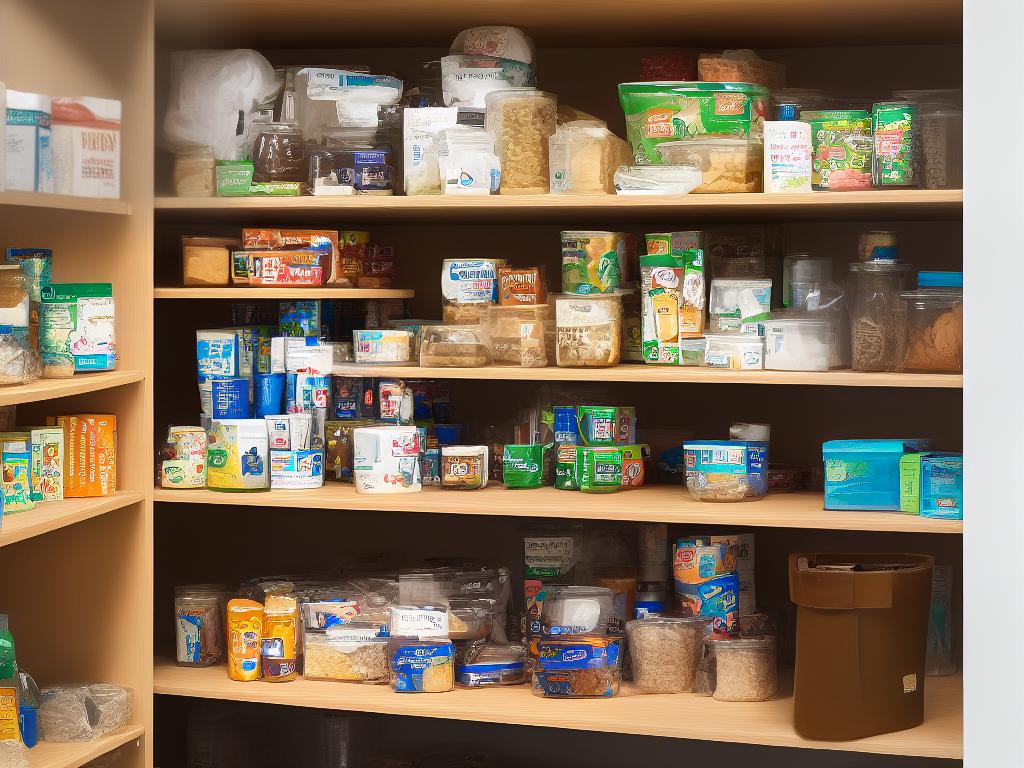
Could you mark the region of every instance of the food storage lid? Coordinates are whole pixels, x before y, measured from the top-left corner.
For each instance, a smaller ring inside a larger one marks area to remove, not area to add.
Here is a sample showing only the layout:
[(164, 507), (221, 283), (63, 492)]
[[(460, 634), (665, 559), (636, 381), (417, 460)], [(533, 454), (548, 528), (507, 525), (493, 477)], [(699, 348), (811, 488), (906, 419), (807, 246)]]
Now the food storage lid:
[[(851, 262), (849, 265), (849, 271), (857, 273), (892, 274), (905, 273), (910, 270), (910, 265), (896, 262), (875, 260), (867, 262)], [(881, 249), (875, 248), (876, 252)]]
[(963, 288), (963, 273), (954, 271), (920, 271), (918, 274), (918, 284), (919, 288), (932, 288), (936, 287), (949, 288)]
[(791, 282), (803, 283), (808, 282), (827, 282), (831, 280), (832, 274), (832, 259), (828, 257), (815, 257), (808, 254), (796, 254), (791, 257), (792, 261), (792, 275)]
[(734, 345), (745, 344), (752, 344), (763, 345), (764, 339), (757, 334), (737, 333), (724, 333), (722, 334), (705, 334), (705, 341), (707, 345), (716, 344), (730, 344)]
[(549, 295), (549, 298), (553, 298), (557, 302), (571, 301), (576, 303), (595, 301), (600, 302), (621, 303), (623, 298), (623, 293), (617, 290), (616, 291), (604, 293), (574, 294), (569, 293)]
[(503, 101), (514, 98), (532, 98), (549, 100), (556, 103), (558, 98), (555, 94), (532, 87), (514, 87), (511, 88), (495, 90), (488, 92), (485, 96), (485, 107), (489, 109)]
[(849, 121), (870, 120), (871, 116), (867, 110), (805, 110), (800, 112), (800, 119), (803, 121)]
[(775, 648), (776, 640), (774, 636), (767, 635), (763, 636), (754, 636), (734, 638), (713, 638), (712, 641), (717, 653), (732, 651), (753, 650), (771, 650)]
[(913, 302), (916, 307), (923, 308), (947, 309), (964, 303), (962, 292), (954, 289), (927, 289), (901, 292), (900, 296), (904, 301)]
[(754, 84), (735, 82), (674, 81), (655, 81), (651, 82), (630, 82), (618, 84), (619, 95), (629, 94), (689, 93), (694, 91), (707, 93), (724, 92), (736, 92), (759, 96), (766, 98), (770, 97), (770, 90), (766, 87)]
[(627, 631), (632, 632), (637, 626), (683, 626), (706, 627), (710, 625), (713, 621), (713, 617), (693, 616), (678, 617), (664, 616), (650, 616), (640, 619), (632, 620), (626, 623)]
[(485, 329), (477, 325), (432, 325), (421, 328), (422, 344), (442, 343), (478, 344), (490, 346), (490, 339)]

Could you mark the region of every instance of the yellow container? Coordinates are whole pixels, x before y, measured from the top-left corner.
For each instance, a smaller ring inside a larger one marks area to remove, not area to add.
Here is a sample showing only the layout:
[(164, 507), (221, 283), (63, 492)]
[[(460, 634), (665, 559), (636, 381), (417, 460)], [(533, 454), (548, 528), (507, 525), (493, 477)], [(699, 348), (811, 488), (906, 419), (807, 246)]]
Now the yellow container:
[(272, 595), (267, 597), (264, 609), (264, 625), (261, 646), (262, 677), (269, 682), (287, 682), (295, 679), (297, 675), (297, 658), (296, 647), (298, 620), (298, 604), (296, 598), (289, 596)]
[(240, 681), (258, 680), (261, 676), (261, 641), (264, 633), (265, 615), (263, 605), (255, 601), (246, 599), (233, 599), (228, 602), (227, 613), (228, 643), (228, 675), (230, 679)]

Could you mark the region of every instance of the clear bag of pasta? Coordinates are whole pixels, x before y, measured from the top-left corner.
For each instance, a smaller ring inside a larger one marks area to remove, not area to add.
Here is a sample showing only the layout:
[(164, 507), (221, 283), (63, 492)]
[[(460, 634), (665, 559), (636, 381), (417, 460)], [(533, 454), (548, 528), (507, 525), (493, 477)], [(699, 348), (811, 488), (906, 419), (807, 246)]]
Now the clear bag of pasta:
[(494, 136), (496, 153), (500, 159), (501, 175), (500, 194), (546, 194), (550, 191), (549, 174), (549, 140), (556, 129), (557, 99), (555, 95), (533, 88), (511, 88), (489, 92), (486, 97), (486, 128)]

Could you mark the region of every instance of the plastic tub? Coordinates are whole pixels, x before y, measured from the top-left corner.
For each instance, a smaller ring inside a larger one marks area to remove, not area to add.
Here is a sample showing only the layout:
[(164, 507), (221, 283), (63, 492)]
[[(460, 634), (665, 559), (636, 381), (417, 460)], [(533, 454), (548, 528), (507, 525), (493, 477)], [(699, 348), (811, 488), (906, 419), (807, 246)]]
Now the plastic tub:
[(541, 640), (537, 645), (537, 668), (532, 677), (532, 691), (535, 695), (557, 698), (602, 698), (617, 695), (620, 686), (623, 648), (621, 638), (577, 637), (573, 638)]
[(768, 320), (761, 323), (765, 344), (764, 368), (769, 370), (824, 371), (829, 369), (832, 344), (836, 341), (833, 323), (827, 318), (784, 318)]
[(696, 671), (702, 656), (705, 634), (712, 619), (704, 617), (650, 617), (628, 622), (626, 628), (632, 662), (633, 680), (636, 687), (647, 693), (683, 693), (692, 691)]
[(756, 333), (758, 321), (768, 319), (771, 306), (772, 280), (768, 278), (716, 278), (712, 280), (708, 307), (711, 332), (717, 333)]
[(944, 188), (960, 188), (963, 184), (963, 112), (958, 109), (949, 108), (936, 111), (922, 111), (922, 139), (923, 163), (922, 186), (929, 189)]
[(555, 297), (556, 327), (556, 362), (559, 367), (600, 367), (617, 365), (620, 361), (622, 342), (622, 300), (619, 294), (593, 294), (588, 296), (562, 295)]
[(333, 626), (323, 630), (305, 629), (303, 633), (303, 677), (308, 679), (374, 683), (388, 682), (389, 674), (386, 638), (378, 636), (380, 629), (379, 625), (367, 623), (353, 623)]
[(474, 326), (439, 325), (424, 327), (421, 332), (420, 351), (420, 365), (426, 367), (482, 367), (490, 364), (492, 359), (490, 337), (482, 327)]
[(764, 340), (755, 334), (710, 334), (705, 337), (705, 347), (703, 365), (707, 367), (737, 370), (761, 370), (764, 366)]
[(694, 190), (703, 181), (703, 174), (700, 168), (695, 165), (645, 166), (619, 166), (614, 175), (615, 193), (622, 195), (684, 195)]
[(960, 373), (963, 368), (963, 295), (955, 290), (936, 288), (926, 288), (899, 294), (905, 306), (906, 320), (897, 369), (903, 371), (938, 372)]
[(527, 651), (526, 646), (520, 643), (507, 643), (487, 642), (467, 644), (457, 655), (456, 672), (456, 684), (461, 687), (483, 687), (497, 685), (515, 685), (526, 681), (526, 663)]
[(412, 358), (414, 342), (414, 335), (406, 330), (353, 330), (353, 346), (355, 362), (366, 364), (408, 364)]
[(707, 339), (702, 337), (700, 338), (680, 339), (680, 364), (684, 366), (700, 366), (704, 363), (704, 359), (707, 345)]
[(500, 194), (545, 194), (550, 191), (549, 164), (549, 141), (556, 129), (557, 96), (532, 88), (513, 88), (489, 92), (485, 97), (487, 130), (495, 137), (495, 151), (501, 162)]
[(541, 633), (546, 636), (575, 635), (606, 635), (613, 615), (614, 601), (614, 593), (610, 588), (581, 586), (550, 587), (543, 603), (541, 618)]
[[(641, 82), (620, 84), (618, 88), (620, 103), (625, 114), (628, 140), (631, 146), (635, 162), (639, 165), (661, 165), (665, 163), (656, 148), (663, 143), (698, 138), (704, 135), (748, 137), (760, 140), (763, 134), (763, 120), (770, 104), (770, 91), (766, 88), (748, 83), (730, 82)], [(723, 111), (718, 105), (727, 100), (731, 108)]]
[(554, 309), (549, 303), (535, 305), (489, 306), (487, 314), (487, 328), (493, 344), (492, 355), (493, 364), (501, 366), (544, 367), (550, 363), (547, 347), (547, 337), (554, 334)]
[(771, 636), (714, 640), (716, 667), (716, 683), (713, 695), (715, 699), (722, 701), (766, 701), (776, 694), (778, 686), (778, 675), (775, 638)]
[(700, 169), (702, 176), (701, 183), (691, 191), (698, 193), (759, 192), (762, 188), (763, 166), (763, 146), (760, 137), (739, 136), (735, 137), (704, 137), (661, 143), (656, 148), (665, 163), (671, 165), (695, 166)]
[(760, 441), (723, 440), (684, 443), (684, 454), (686, 469), (686, 485), (691, 497), (699, 501), (724, 502), (754, 500), (763, 497), (767, 491), (768, 442)]

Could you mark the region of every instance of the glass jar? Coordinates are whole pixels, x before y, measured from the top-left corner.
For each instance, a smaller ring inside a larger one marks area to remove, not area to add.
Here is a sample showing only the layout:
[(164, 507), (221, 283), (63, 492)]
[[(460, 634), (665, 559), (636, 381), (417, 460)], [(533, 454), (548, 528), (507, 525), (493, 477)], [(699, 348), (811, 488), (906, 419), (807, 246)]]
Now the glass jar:
[(224, 626), (223, 621), (223, 595), (213, 590), (183, 587), (176, 590), (175, 607), (177, 665), (201, 667), (214, 665), (220, 661), (223, 653)]
[(900, 295), (909, 266), (905, 264), (875, 261), (850, 263), (849, 267), (851, 274), (851, 321), (852, 369), (864, 371), (895, 371), (907, 315)]
[(962, 373), (963, 349), (963, 301), (962, 292), (948, 289), (921, 289), (900, 294), (907, 314), (899, 358), (898, 371)]
[(721, 639), (713, 641), (716, 672), (716, 679), (713, 696), (720, 701), (766, 701), (777, 693), (778, 678), (775, 637), (769, 636), (730, 639)]
[(532, 88), (513, 88), (489, 92), (485, 97), (487, 130), (495, 137), (495, 152), (499, 156), (501, 167), (500, 194), (546, 194), (550, 191), (549, 164), (549, 141), (556, 129), (557, 99), (555, 95)]
[(712, 619), (703, 617), (651, 617), (645, 619), (630, 621), (626, 626), (633, 671), (633, 681), (637, 688), (646, 693), (683, 693), (692, 691), (697, 668), (702, 658), (705, 634)]

